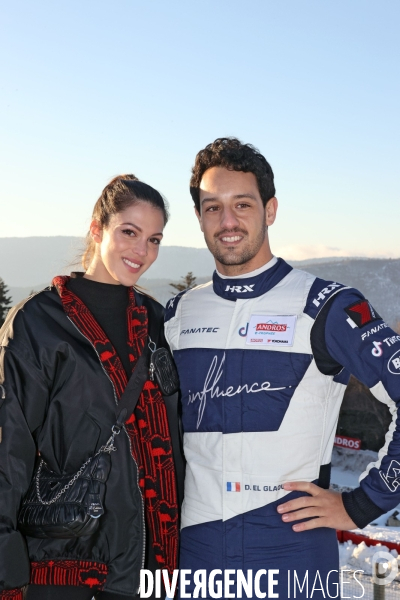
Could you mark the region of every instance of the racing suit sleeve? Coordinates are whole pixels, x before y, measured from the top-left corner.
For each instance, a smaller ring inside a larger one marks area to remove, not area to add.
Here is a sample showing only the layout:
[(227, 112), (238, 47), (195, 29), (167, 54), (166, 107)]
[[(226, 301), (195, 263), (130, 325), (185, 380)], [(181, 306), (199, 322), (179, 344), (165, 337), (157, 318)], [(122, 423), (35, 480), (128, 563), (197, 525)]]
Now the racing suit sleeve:
[(23, 326), (23, 318), (18, 315), (14, 322), (9, 317), (0, 332), (0, 556), (0, 600), (22, 600), (23, 596), (22, 588), (29, 583), (30, 567), (27, 549), (24, 538), (17, 528), (17, 515), (21, 501), (27, 490), (33, 474), (36, 452), (36, 447), (34, 439), (35, 430), (39, 428), (43, 420), (49, 393), (48, 387), (45, 383), (43, 373), (32, 348), (33, 342)]
[[(352, 520), (360, 528), (364, 527), (373, 520), (399, 504), (400, 498), (400, 336), (390, 329), (361, 293), (356, 290), (346, 289), (334, 297), (325, 307), (326, 313), (321, 316), (324, 326), (324, 339), (327, 356), (340, 367), (345, 369), (370, 388), (376, 398), (387, 405), (392, 415), (392, 422), (386, 435), (384, 445), (379, 452), (377, 461), (370, 464), (360, 478), (360, 486), (351, 492), (343, 492), (342, 497), (345, 508)], [(319, 314), (315, 323), (321, 318)]]

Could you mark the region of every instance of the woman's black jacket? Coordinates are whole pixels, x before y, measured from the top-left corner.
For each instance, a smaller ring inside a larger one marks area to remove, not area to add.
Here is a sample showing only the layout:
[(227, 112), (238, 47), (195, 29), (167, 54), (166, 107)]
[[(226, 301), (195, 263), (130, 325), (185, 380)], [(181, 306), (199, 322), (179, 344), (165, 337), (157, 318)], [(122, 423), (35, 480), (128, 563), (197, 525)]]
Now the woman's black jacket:
[[(139, 488), (137, 466), (131, 455), (129, 436), (124, 431), (114, 440), (118, 451), (111, 453), (112, 464), (105, 497), (105, 510), (98, 532), (92, 536), (70, 539), (46, 539), (24, 538), (17, 528), (17, 512), (31, 480), (38, 449), (51, 469), (59, 473), (74, 473), (108, 438), (115, 419), (115, 400), (112, 382), (105, 371), (93, 346), (67, 316), (56, 288), (51, 287), (22, 302), (11, 310), (0, 332), (0, 598), (23, 598), (20, 589), (31, 581), (44, 584), (87, 585), (130, 596), (137, 592), (139, 585), (139, 572), (143, 565), (145, 538), (143, 499)], [(166, 405), (177, 477), (178, 497), (182, 495), (183, 466), (178, 423), (178, 404), (176, 395), (163, 399)], [(155, 319), (162, 330), (163, 308), (155, 301), (135, 292), (136, 302), (146, 304), (150, 321)], [(164, 345), (162, 332), (158, 344)]]

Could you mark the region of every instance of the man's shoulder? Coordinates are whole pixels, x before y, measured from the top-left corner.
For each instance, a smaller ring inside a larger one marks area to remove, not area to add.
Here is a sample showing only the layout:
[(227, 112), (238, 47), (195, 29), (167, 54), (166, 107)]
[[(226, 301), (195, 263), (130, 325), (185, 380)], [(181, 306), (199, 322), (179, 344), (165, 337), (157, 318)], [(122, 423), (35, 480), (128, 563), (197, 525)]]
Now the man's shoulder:
[(198, 303), (202, 302), (204, 296), (213, 293), (212, 281), (199, 285), (193, 288), (187, 289), (182, 291), (167, 302), (165, 312), (165, 322), (167, 322), (176, 316), (178, 308), (182, 302)]
[(325, 306), (328, 310), (328, 306), (337, 308), (342, 305), (346, 306), (354, 303), (366, 301), (363, 294), (357, 289), (350, 285), (344, 284), (335, 280), (327, 280), (316, 276), (304, 271), (293, 269), (297, 272), (307, 276), (311, 282), (308, 293), (304, 309), (304, 313), (315, 320)]
[(325, 304), (329, 302), (338, 294), (346, 290), (350, 290), (357, 291), (350, 287), (337, 281), (324, 279), (305, 271), (295, 269), (293, 270), (303, 274), (303, 276), (307, 278), (310, 285), (308, 290), (307, 297), (304, 309), (304, 313), (311, 317), (313, 319), (315, 319), (325, 305)]

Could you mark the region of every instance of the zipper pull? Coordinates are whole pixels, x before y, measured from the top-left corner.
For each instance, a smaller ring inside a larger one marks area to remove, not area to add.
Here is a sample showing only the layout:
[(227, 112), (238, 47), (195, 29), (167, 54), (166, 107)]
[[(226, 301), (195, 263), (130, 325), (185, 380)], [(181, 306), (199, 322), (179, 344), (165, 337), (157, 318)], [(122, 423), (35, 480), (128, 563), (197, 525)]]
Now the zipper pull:
[(149, 375), (150, 381), (154, 382), (154, 375), (155, 369), (153, 361), (151, 360), (149, 368)]
[(150, 363), (149, 370), (149, 377), (150, 381), (154, 382), (154, 377), (155, 367), (153, 361), (153, 354), (156, 350), (157, 348), (156, 344), (152, 341), (151, 337), (149, 335), (148, 347), (151, 353)]

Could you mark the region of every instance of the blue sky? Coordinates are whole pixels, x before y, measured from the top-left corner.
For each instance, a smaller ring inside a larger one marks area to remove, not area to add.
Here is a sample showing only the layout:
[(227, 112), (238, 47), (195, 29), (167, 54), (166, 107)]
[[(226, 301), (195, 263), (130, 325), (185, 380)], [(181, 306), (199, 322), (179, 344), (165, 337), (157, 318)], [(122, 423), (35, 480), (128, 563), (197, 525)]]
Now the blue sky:
[(398, 228), (400, 221), (400, 116), (399, 38), (400, 8), (399, 1), (341, 0), (272, 0), (177, 2), (122, 0), (73, 0), (68, 2), (11, 0), (1, 2), (0, 35), (0, 178), (1, 200), (0, 237), (42, 235), (85, 235), (94, 203), (107, 181), (117, 173), (132, 172), (164, 193), (170, 203), (172, 218), (166, 229), (165, 245), (204, 246), (187, 188), (195, 153), (218, 136), (234, 135), (259, 147), (273, 167), (280, 206), (277, 222), (270, 231), (273, 250), (288, 258), (330, 255), (400, 256)]

